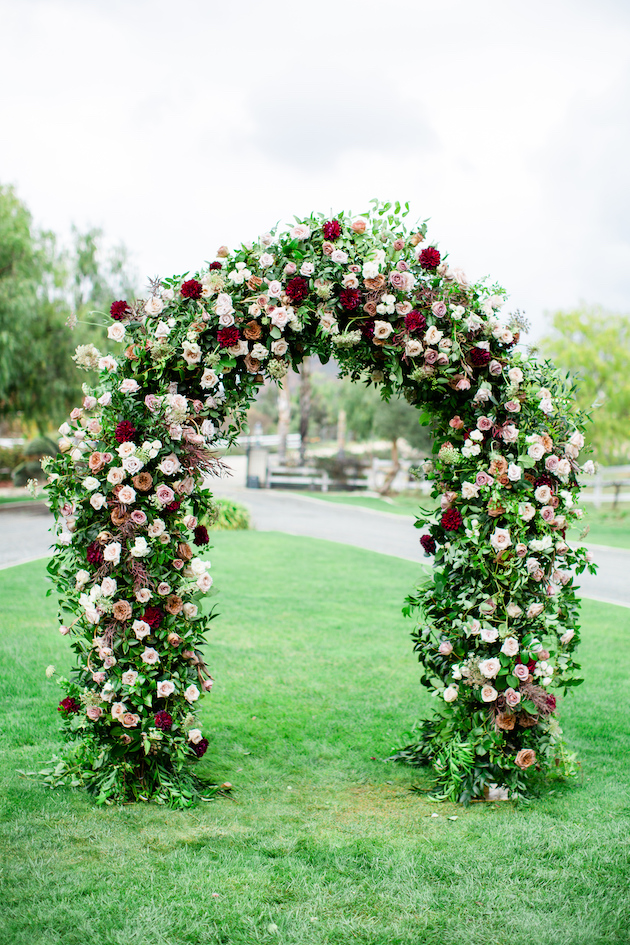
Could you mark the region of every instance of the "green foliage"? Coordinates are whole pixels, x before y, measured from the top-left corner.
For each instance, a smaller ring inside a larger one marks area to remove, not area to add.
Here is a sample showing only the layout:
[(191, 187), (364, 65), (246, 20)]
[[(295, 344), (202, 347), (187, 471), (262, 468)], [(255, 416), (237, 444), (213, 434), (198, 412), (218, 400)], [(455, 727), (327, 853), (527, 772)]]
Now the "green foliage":
[(551, 316), (552, 333), (539, 342), (543, 353), (552, 358), (558, 367), (570, 373), (576, 384), (575, 397), (578, 407), (592, 415), (593, 422), (587, 432), (587, 441), (592, 446), (597, 460), (604, 464), (626, 464), (630, 458), (630, 437), (628, 423), (630, 412), (630, 316), (608, 311), (600, 306), (591, 305), (569, 310), (558, 310)]
[(213, 508), (208, 516), (203, 519), (203, 523), (216, 532), (221, 531), (246, 530), (251, 528), (251, 514), (249, 509), (243, 504), (228, 498), (213, 498)]

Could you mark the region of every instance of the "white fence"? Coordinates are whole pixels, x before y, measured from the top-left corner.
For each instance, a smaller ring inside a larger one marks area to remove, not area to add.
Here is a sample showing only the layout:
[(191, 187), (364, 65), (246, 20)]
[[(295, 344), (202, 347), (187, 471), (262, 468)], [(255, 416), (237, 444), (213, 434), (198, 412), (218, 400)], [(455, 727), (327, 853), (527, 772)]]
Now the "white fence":
[(597, 509), (605, 502), (615, 504), (626, 502), (630, 502), (630, 465), (618, 466), (599, 467), (595, 476), (586, 476), (580, 477), (582, 492), (580, 496), (581, 501), (592, 502)]

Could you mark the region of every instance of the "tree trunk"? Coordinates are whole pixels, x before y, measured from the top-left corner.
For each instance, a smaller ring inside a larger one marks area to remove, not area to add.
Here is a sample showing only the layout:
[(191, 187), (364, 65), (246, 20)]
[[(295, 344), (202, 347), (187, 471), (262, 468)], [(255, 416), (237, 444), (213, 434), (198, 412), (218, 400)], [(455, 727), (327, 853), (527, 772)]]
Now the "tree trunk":
[(383, 485), (377, 490), (379, 494), (384, 496), (389, 494), (391, 486), (396, 476), (400, 469), (399, 455), (397, 438), (393, 438), (391, 454), (392, 465), (385, 478)]
[(300, 464), (304, 465), (306, 458), (306, 453), (311, 407), (311, 374), (310, 357), (306, 357), (301, 364), (300, 373), (300, 389), (299, 393), (300, 403)]
[(278, 454), (279, 465), (283, 465), (286, 463), (287, 451), (287, 436), (289, 432), (291, 410), (289, 386), (288, 375), (285, 375), (280, 382), (278, 388), (278, 433), (279, 437)]

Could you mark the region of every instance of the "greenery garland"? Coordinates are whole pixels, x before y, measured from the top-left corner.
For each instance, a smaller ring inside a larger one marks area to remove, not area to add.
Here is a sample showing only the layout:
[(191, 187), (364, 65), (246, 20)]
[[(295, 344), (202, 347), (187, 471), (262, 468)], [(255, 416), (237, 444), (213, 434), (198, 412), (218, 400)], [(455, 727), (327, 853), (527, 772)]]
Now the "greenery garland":
[(343, 375), (379, 387), (384, 398), (401, 395), (421, 409), (420, 423), (432, 425), (435, 456), (424, 468), (442, 508), (418, 518), (422, 546), (436, 561), (432, 577), (408, 598), (406, 609), (420, 618), (413, 636), (427, 685), (440, 703), (433, 718), (421, 725), (405, 759), (433, 763), (445, 796), (467, 801), (495, 783), (522, 794), (533, 771), (550, 767), (561, 749), (554, 690), (578, 684), (573, 653), (579, 638), (573, 572), (590, 566), (586, 549), (571, 550), (564, 537), (571, 519), (582, 514), (575, 506), (584, 419), (574, 411), (571, 388), (551, 367), (527, 358), (517, 347), (521, 316), (500, 317), (506, 294), (498, 285), (473, 284), (426, 240), (426, 224), (406, 230), (407, 206), (377, 205), (362, 217), (312, 215), (284, 232), (271, 232), (231, 253), (224, 246), (203, 272), (153, 282), (148, 300), (114, 302), (108, 337), (121, 344), (122, 356), (103, 355), (91, 345), (79, 346), (75, 358), (80, 367), (100, 369), (100, 381), (61, 428), (60, 455), (45, 462), (50, 500), (57, 520), (56, 549), (49, 568), (60, 596), (61, 633), (70, 635), (78, 666), (58, 708), (73, 748), (56, 773), (70, 770), (102, 800), (143, 797), (185, 806), (203, 790), (193, 766), (209, 747), (195, 717), (199, 697), (213, 685), (201, 652), (212, 611), (206, 603), (213, 581), (199, 551), (209, 540), (201, 521), (212, 508), (207, 476), (222, 472), (214, 448), (239, 434), (247, 411), (265, 377), (278, 380), (310, 354), (338, 360)]

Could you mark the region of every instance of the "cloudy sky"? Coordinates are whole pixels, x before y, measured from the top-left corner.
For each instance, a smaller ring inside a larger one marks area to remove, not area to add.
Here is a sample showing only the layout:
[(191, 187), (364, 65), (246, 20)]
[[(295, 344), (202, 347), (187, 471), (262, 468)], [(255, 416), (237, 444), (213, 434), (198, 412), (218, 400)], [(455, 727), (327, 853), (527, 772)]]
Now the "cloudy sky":
[(39, 225), (67, 235), (71, 224), (102, 227), (111, 243), (125, 242), (142, 277), (194, 270), (222, 243), (234, 245), (267, 230), (273, 223), (315, 210), (364, 212), (370, 198), (410, 200), (413, 218), (430, 218), (429, 237), (473, 278), (489, 274), (508, 289), (511, 307), (525, 310), (538, 334), (544, 327), (544, 312), (585, 300), (628, 312), (630, 308), (630, 201), (627, 170), (630, 139), (630, 4), (624, 0), (389, 0), (238, 0), (232, 3), (199, 0), (0, 0), (0, 184), (14, 184)]

